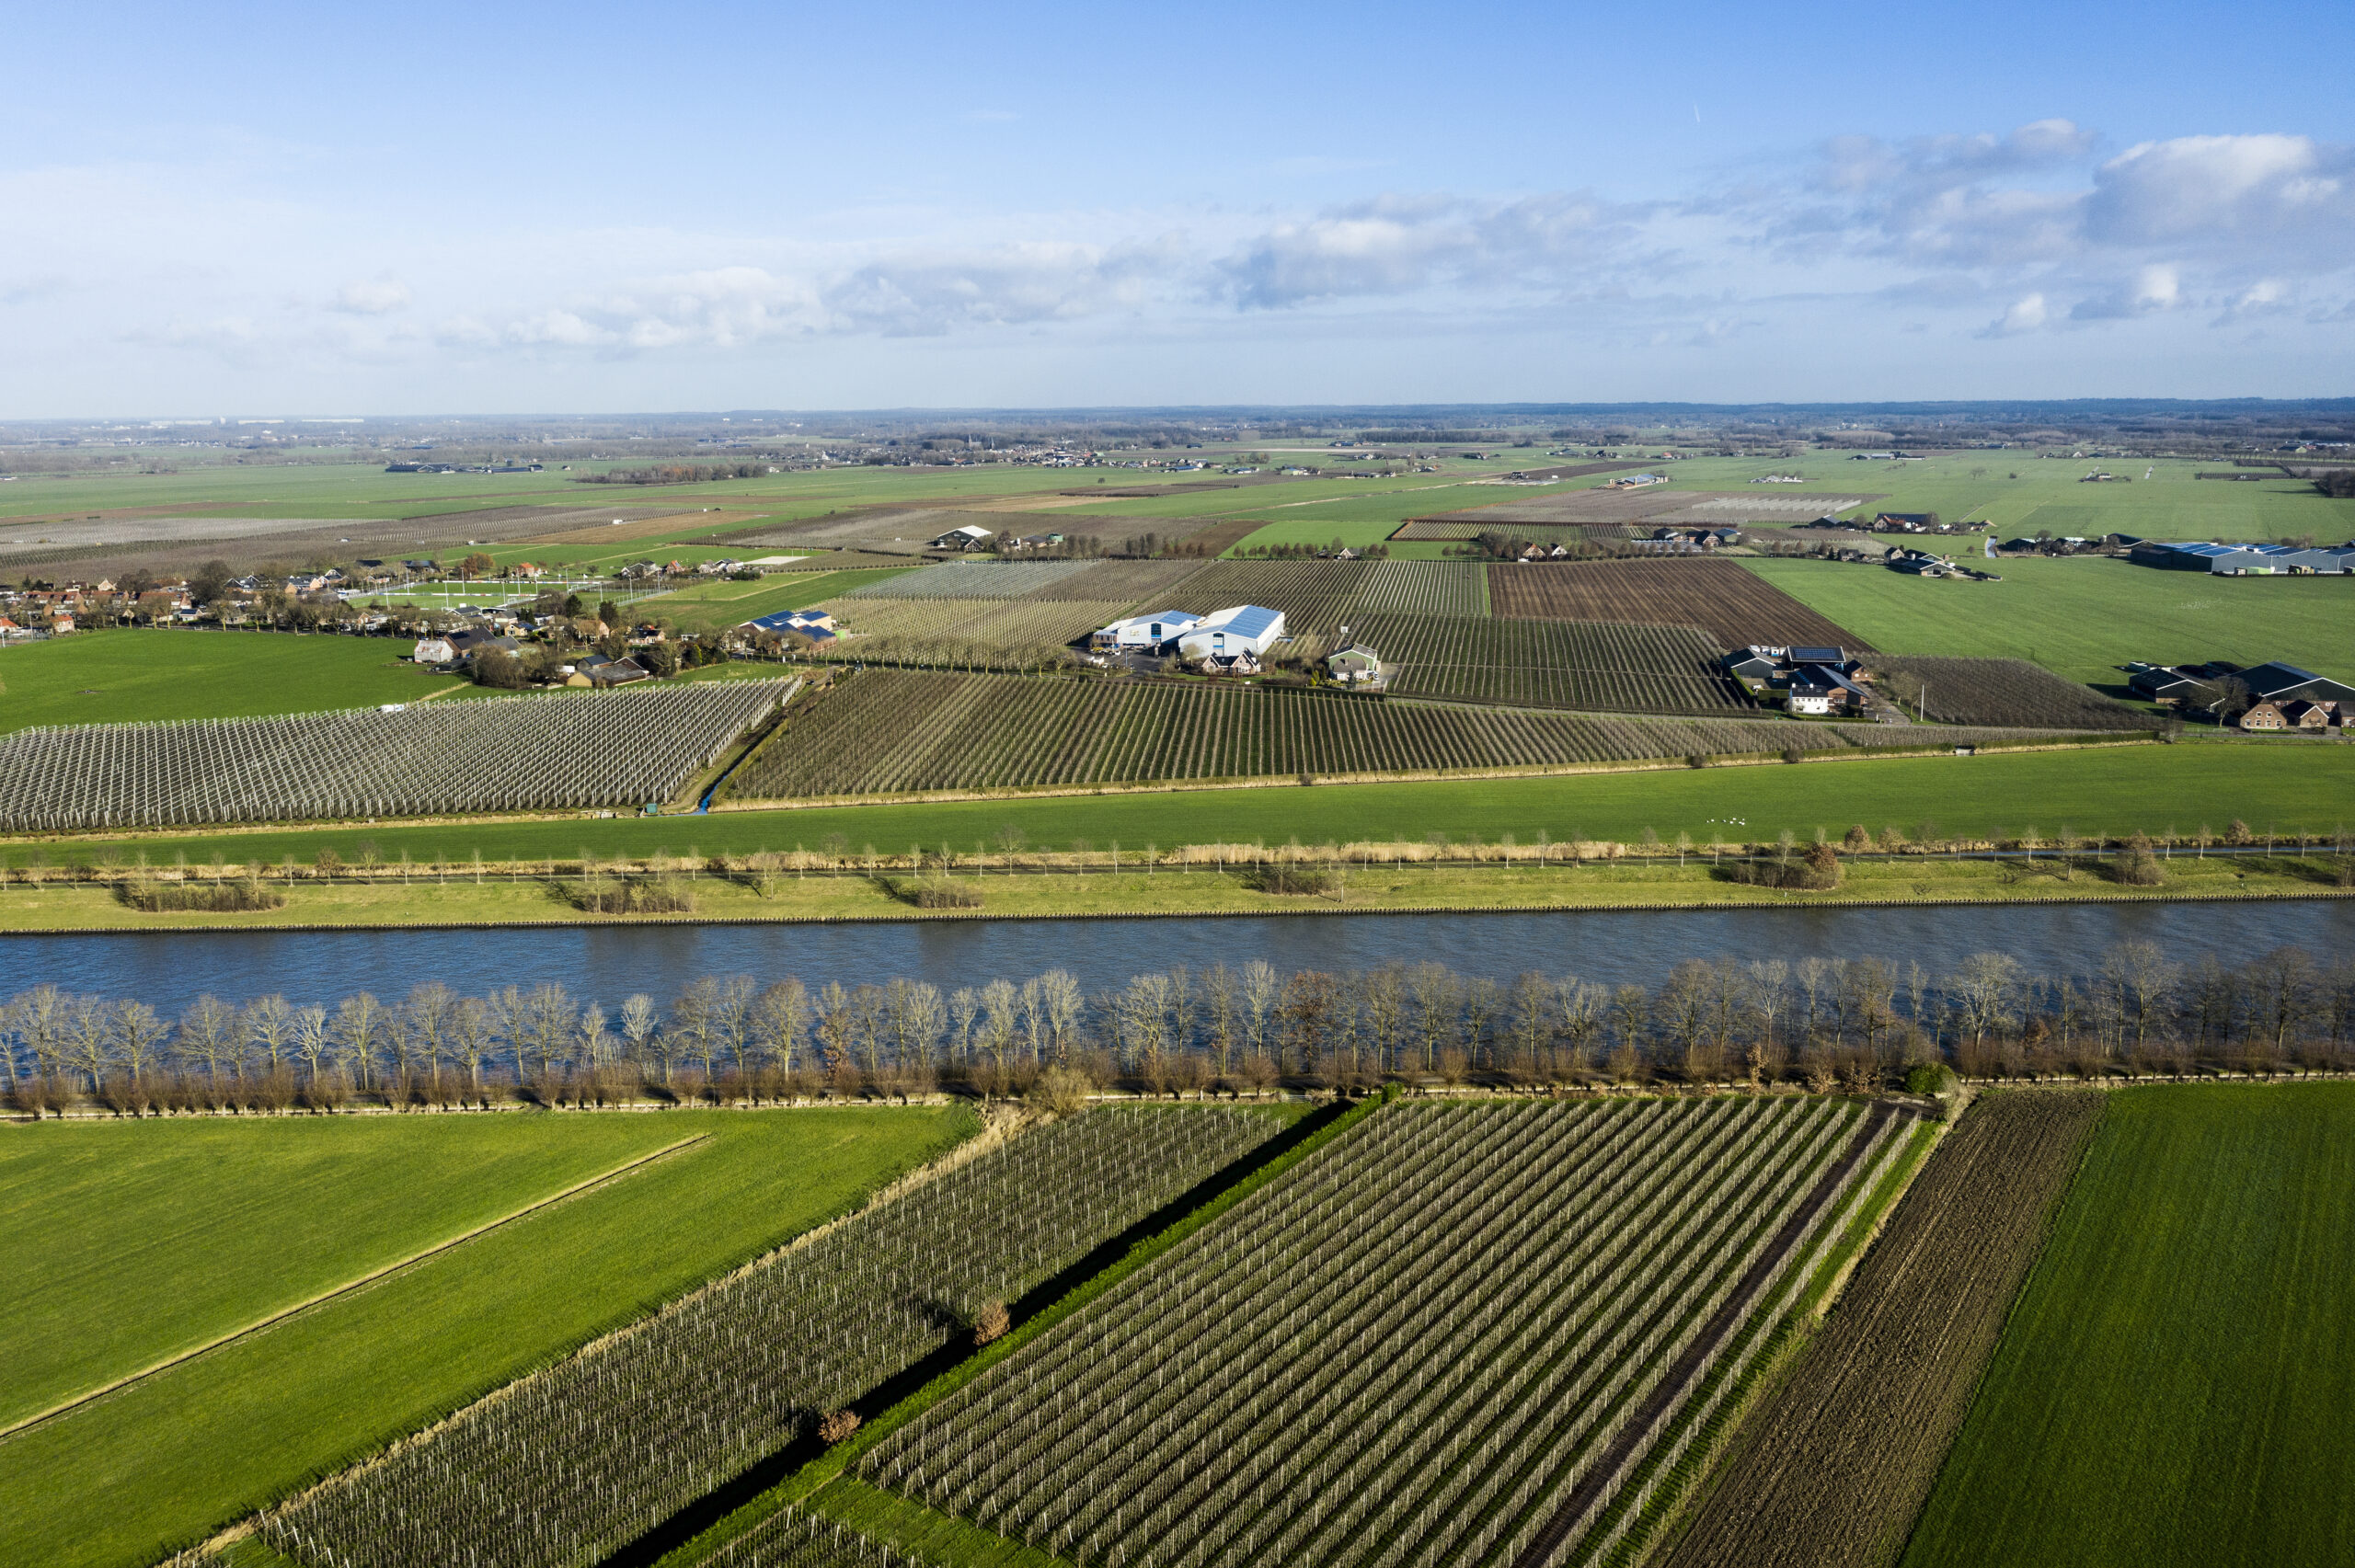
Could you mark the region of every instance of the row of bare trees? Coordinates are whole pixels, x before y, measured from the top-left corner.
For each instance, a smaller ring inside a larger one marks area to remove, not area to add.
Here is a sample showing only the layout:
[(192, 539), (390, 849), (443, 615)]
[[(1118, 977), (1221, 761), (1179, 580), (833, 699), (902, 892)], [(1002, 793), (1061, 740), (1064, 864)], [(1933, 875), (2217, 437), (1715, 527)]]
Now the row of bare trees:
[(2195, 1064), (2338, 1066), (2355, 1050), (2355, 966), (2287, 946), (2237, 967), (2132, 940), (2111, 948), (2091, 974), (2040, 975), (2002, 953), (1974, 954), (1943, 973), (1877, 957), (1683, 961), (1654, 987), (1527, 973), (1507, 983), (1429, 962), (1343, 974), (1280, 971), (1263, 960), (1154, 971), (1090, 995), (1068, 970), (948, 990), (911, 978), (852, 985), (706, 976), (691, 980), (664, 1006), (642, 992), (610, 1009), (552, 982), (468, 997), (431, 980), (389, 1003), (364, 990), (328, 1006), (267, 995), (238, 1005), (202, 995), (173, 1021), (145, 1003), (33, 987), (0, 1007), (0, 1067), (10, 1093), (27, 1083), (100, 1098), (110, 1085), (174, 1078), (200, 1102), (233, 1084), (277, 1083), (290, 1095), (318, 1086), (393, 1102), (480, 1099), (492, 1085), (561, 1085), (555, 1098), (595, 1097), (727, 1083), (743, 1093), (929, 1086), (945, 1074), (987, 1092), (1018, 1087), (1054, 1063), (1153, 1089), (1268, 1088), (1282, 1078), (1361, 1084), (1385, 1077), (1561, 1082), (1670, 1076), (1694, 1082), (1848, 1076), (1860, 1084), (1918, 1063), (1950, 1061), (1972, 1077), (2064, 1071), (2178, 1070)]

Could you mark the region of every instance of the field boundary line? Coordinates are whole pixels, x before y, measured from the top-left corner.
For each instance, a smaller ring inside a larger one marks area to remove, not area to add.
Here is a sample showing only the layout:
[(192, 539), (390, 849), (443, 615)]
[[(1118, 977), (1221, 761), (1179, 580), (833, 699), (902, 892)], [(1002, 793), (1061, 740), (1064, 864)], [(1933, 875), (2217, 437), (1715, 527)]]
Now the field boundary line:
[(137, 1383), (265, 1331), (293, 1317), (362, 1289), (562, 1201), (619, 1179), (665, 1157), (710, 1139), (711, 1133), (696, 1133), (578, 1182), (452, 1237), (404, 1256), (232, 1331), (80, 1394), (1, 1429), (0, 1441), (29, 1430)]
[(368, 1456), (316, 1477), (228, 1525), (190, 1551), (199, 1557), (217, 1552), (249, 1536), (266, 1515), (291, 1507), (311, 1494), (343, 1479), (378, 1468), (416, 1445), (431, 1440), (472, 1412), (507, 1399), (566, 1364), (589, 1356), (604, 1353), (659, 1317), (821, 1239), (854, 1219), (894, 1201), (1019, 1137), (1038, 1124), (1035, 1117), (1020, 1112), (1005, 1115), (983, 1115), (979, 1127), (925, 1163), (900, 1174), (839, 1214), (695, 1285), (633, 1319), (555, 1355), (546, 1362), (466, 1401), (416, 1429), (388, 1440)]

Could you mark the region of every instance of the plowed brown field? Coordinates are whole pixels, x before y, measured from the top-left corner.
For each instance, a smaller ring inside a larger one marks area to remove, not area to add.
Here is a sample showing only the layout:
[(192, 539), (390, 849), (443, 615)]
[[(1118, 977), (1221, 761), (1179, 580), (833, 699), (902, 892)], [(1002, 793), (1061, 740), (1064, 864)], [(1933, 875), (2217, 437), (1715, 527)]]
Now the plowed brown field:
[(1833, 645), (1855, 650), (1868, 647), (1859, 637), (1733, 562), (1715, 560), (1664, 560), (1597, 563), (1499, 564), (1490, 568), (1490, 600), (1493, 614), (1521, 618), (1699, 625), (1727, 649), (1751, 645)]
[(1897, 1207), (1826, 1325), (1788, 1379), (1742, 1425), (1712, 1492), (1667, 1561), (1669, 1568), (1873, 1568), (1894, 1560), (1934, 1483), (2017, 1293), (2043, 1247), (2051, 1218), (2105, 1106), (2101, 1093), (2017, 1091), (1984, 1098), (1947, 1138)]

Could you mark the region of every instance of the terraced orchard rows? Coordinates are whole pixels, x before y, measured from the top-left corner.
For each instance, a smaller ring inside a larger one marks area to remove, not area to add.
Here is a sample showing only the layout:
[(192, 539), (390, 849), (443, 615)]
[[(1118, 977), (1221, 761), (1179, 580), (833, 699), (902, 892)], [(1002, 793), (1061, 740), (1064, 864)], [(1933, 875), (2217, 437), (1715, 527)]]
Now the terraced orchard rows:
[(1591, 1562), (1613, 1546), (1705, 1419), (1878, 1162), (1898, 1147), (1895, 1118), (1835, 1101), (1763, 1101), (1568, 1106), (1389, 1106), (892, 1434), (861, 1461), (863, 1478), (1078, 1564), (1453, 1564)]
[(1387, 667), (1397, 667), (1390, 689), (1400, 695), (1421, 695), (1514, 704), (1646, 712), (1717, 713), (1751, 710), (1753, 704), (1719, 666), (1715, 642), (1695, 627), (1679, 625), (1378, 614), (1351, 628), (1351, 638), (1375, 647)]
[(776, 707), (793, 684), (783, 681), (637, 686), (619, 690), (272, 717), (29, 729), (0, 738), (0, 830), (23, 830), (385, 816), (562, 807), (631, 806), (668, 797)]
[[(906, 791), (1561, 765), (1689, 757), (1777, 754), (1786, 748), (1822, 750), (1924, 744), (1920, 732), (1898, 726), (1792, 723), (1775, 719), (1636, 718), (1436, 705), (1294, 690), (871, 670), (846, 677), (764, 746), (728, 785), (731, 797), (750, 800)], [(1940, 729), (1933, 744), (2016, 742), (2028, 732)]]
[(986, 1301), (1010, 1302), (1281, 1130), (1275, 1117), (1241, 1110), (1131, 1108), (1097, 1110), (1026, 1136), (732, 1276), (543, 1374), (468, 1409), (428, 1438), (316, 1489), (264, 1521), (264, 1536), (282, 1552), (322, 1568), (402, 1568), (419, 1563), (497, 1563), (508, 1568), (593, 1562), (809, 1431), (823, 1413), (847, 1404), (950, 1340), (968, 1333)]
[(1490, 595), (1497, 613), (1507, 616), (1572, 621), (1611, 621), (1696, 625), (1726, 649), (1754, 644), (1837, 646), (1855, 651), (1867, 646), (1855, 635), (1732, 560), (1670, 559), (1493, 566), (1489, 570)]

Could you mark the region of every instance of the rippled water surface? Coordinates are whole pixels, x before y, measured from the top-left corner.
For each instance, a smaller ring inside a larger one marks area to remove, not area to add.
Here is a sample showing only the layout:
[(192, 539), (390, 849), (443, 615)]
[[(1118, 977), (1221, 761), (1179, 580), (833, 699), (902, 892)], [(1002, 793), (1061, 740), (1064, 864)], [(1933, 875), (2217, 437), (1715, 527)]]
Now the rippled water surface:
[(2230, 964), (2292, 943), (2320, 955), (2355, 955), (2355, 902), (2323, 899), (2254, 903), (1261, 917), (941, 922), (844, 926), (688, 926), (448, 932), (229, 933), (29, 936), (0, 938), (0, 995), (45, 980), (79, 990), (138, 997), (170, 1013), (204, 990), (235, 999), (280, 990), (294, 1001), (328, 1000), (362, 989), (391, 996), (434, 978), (467, 993), (556, 980), (580, 995), (614, 1001), (637, 990), (665, 998), (695, 974), (798, 975), (811, 984), (914, 976), (948, 988), (1068, 967), (1092, 990), (1151, 969), (1263, 958), (1281, 968), (1350, 969), (1428, 959), (1502, 979), (1533, 969), (1604, 983), (1653, 982), (1686, 956), (1798, 959), (1812, 955), (1914, 959), (1936, 973), (1974, 951), (2005, 951), (2039, 972), (2088, 971), (2115, 943), (2146, 937), (2188, 955), (2208, 949)]

